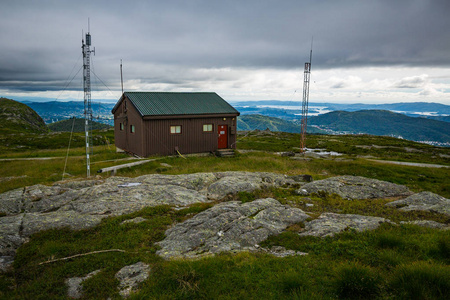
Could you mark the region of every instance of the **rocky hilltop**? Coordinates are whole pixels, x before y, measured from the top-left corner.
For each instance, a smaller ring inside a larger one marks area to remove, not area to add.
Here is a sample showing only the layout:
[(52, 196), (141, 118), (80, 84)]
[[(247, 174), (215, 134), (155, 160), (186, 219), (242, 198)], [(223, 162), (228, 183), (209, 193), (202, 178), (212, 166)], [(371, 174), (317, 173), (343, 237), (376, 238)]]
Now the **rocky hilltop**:
[[(335, 194), (347, 200), (382, 198), (394, 199), (386, 205), (403, 210), (418, 210), (435, 212), (450, 216), (450, 200), (429, 192), (415, 194), (403, 186), (383, 181), (353, 176), (342, 176), (309, 182), (302, 181), (309, 176), (289, 176), (271, 173), (231, 172), (176, 175), (146, 175), (134, 178), (112, 177), (105, 179), (59, 182), (52, 186), (36, 185), (9, 191), (0, 195), (0, 268), (5, 271), (11, 264), (17, 249), (28, 240), (31, 235), (43, 230), (67, 227), (76, 230), (96, 226), (104, 218), (132, 213), (148, 206), (171, 205), (175, 210), (196, 203), (213, 202), (212, 207), (190, 218), (167, 229), (165, 238), (158, 243), (160, 248), (156, 253), (165, 259), (194, 258), (213, 255), (222, 252), (237, 252), (241, 251), (264, 252), (278, 256), (301, 255), (306, 254), (278, 247), (266, 249), (258, 245), (270, 236), (279, 234), (292, 225), (301, 223), (305, 226), (298, 234), (326, 237), (350, 228), (359, 231), (374, 229), (386, 222), (394, 224), (391, 220), (379, 217), (325, 212), (314, 218), (308, 213), (297, 207), (284, 204), (273, 198), (265, 198), (243, 203), (232, 199), (234, 194), (272, 188), (284, 188), (295, 189), (300, 198), (314, 193)], [(424, 220), (416, 220), (417, 225), (448, 229), (448, 225)], [(73, 278), (67, 281), (79, 284), (68, 288), (75, 296), (84, 278)], [(121, 295), (127, 296), (131, 288), (128, 284)], [(147, 266), (138, 265), (140, 272), (148, 272)], [(139, 217), (128, 222), (141, 222), (146, 220)], [(147, 276), (140, 274), (143, 281)], [(126, 268), (134, 270), (135, 266)]]

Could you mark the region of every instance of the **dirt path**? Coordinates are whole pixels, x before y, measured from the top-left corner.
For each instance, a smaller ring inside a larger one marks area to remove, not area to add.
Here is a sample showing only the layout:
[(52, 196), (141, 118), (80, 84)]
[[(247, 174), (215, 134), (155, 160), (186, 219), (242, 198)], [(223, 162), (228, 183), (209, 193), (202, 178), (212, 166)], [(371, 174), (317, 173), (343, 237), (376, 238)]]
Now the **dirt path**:
[(370, 161), (372, 161), (382, 163), (395, 164), (400, 165), (411, 166), (420, 167), (439, 168), (450, 168), (450, 166), (435, 164), (417, 163), (408, 162), (392, 161), (377, 160), (371, 159), (367, 159)]
[(33, 158), (12, 158), (0, 159), (0, 161), (20, 161), (37, 160), (47, 160), (58, 159), (62, 159), (65, 157), (37, 157)]

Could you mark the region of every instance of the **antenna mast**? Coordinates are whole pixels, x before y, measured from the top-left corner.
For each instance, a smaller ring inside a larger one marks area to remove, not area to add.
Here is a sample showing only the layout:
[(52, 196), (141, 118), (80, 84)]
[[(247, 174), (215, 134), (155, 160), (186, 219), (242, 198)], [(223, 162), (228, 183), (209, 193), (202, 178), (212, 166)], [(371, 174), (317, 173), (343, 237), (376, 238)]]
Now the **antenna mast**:
[(301, 153), (304, 153), (306, 149), (305, 144), (306, 133), (307, 127), (307, 118), (309, 102), (309, 93), (310, 77), (312, 57), (312, 51), (313, 39), (311, 42), (310, 58), (309, 62), (305, 63), (304, 73), (303, 90), (302, 110), (301, 125), (301, 142), (300, 149)]
[(94, 53), (95, 56), (95, 49), (90, 51), (91, 41), (91, 36), (88, 28), (88, 32), (85, 36), (85, 40), (82, 39), (83, 68), (83, 77), (84, 99), (84, 106), (85, 128), (86, 152), (87, 177), (90, 177), (90, 157), (93, 152), (93, 141), (91, 133), (92, 123), (92, 114), (91, 95), (90, 72), (90, 54)]
[(120, 69), (121, 77), (121, 81), (122, 95), (123, 93), (123, 81), (122, 66), (122, 58), (121, 60)]

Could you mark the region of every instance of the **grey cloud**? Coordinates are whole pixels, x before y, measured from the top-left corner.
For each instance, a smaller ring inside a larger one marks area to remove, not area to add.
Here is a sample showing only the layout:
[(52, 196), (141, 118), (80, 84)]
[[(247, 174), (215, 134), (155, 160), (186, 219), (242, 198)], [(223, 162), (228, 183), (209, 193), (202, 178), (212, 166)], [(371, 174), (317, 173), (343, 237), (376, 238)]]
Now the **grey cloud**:
[(346, 86), (347, 85), (343, 82), (338, 82), (340, 83), (337, 83), (331, 86), (330, 88), (336, 89), (345, 88)]
[[(96, 48), (96, 71), (106, 83), (116, 87), (119, 60), (123, 59), (130, 79), (137, 78), (152, 82), (161, 80), (167, 83), (179, 84), (186, 83), (185, 75), (172, 69), (189, 70), (203, 68), (265, 68), (286, 69), (301, 68), (309, 56), (311, 37), (314, 36), (313, 68), (319, 69), (349, 67), (403, 65), (414, 66), (450, 66), (450, 33), (449, 2), (445, 0), (429, 1), (416, 0), (412, 1), (301, 1), (297, 0), (211, 1), (202, 0), (194, 1), (96, 1), (44, 1), (5, 1), (0, 14), (0, 40), (2, 52), (0, 59), (0, 86), (7, 88), (22, 88), (9, 82), (23, 81), (23, 90), (34, 89), (28, 82), (41, 81), (40, 88), (45, 88), (47, 80), (60, 82), (48, 85), (49, 89), (61, 88), (81, 50), (82, 29), (87, 30), (87, 17), (90, 17), (93, 44)], [(189, 73), (192, 82), (205, 80), (200, 74)], [(217, 80), (229, 80), (233, 79), (217, 75)], [(159, 66), (152, 69), (147, 66)]]
[(394, 84), (393, 88), (419, 88), (424, 86), (428, 81), (428, 76), (426, 75), (422, 75), (420, 76), (416, 76), (404, 78)]

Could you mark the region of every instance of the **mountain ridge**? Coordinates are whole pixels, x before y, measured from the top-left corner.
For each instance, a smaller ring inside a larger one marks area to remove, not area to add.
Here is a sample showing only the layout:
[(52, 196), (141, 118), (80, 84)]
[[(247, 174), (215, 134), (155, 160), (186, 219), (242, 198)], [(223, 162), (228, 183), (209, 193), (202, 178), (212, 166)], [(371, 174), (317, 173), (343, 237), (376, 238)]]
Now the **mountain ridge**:
[[(450, 143), (450, 124), (447, 122), (423, 118), (411, 117), (401, 114), (383, 110), (364, 110), (354, 112), (340, 111), (336, 111), (308, 118), (308, 133), (321, 133), (342, 134), (346, 133), (351, 134), (359, 134), (361, 133), (382, 136), (392, 136), (399, 137), (414, 141), (425, 141), (443, 143)], [(302, 132), (299, 122), (284, 120), (280, 118), (255, 114), (243, 115), (238, 118), (238, 130), (263, 130), (268, 129), (272, 131), (282, 131), (296, 133)]]
[(323, 129), (327, 128), (336, 131), (342, 131), (352, 133), (363, 133), (375, 135), (388, 135), (400, 137), (410, 140), (419, 141), (434, 141), (442, 143), (450, 143), (450, 123), (424, 118), (414, 118), (402, 114), (384, 110), (362, 110), (357, 112), (337, 111), (309, 118), (309, 124), (318, 126)]

